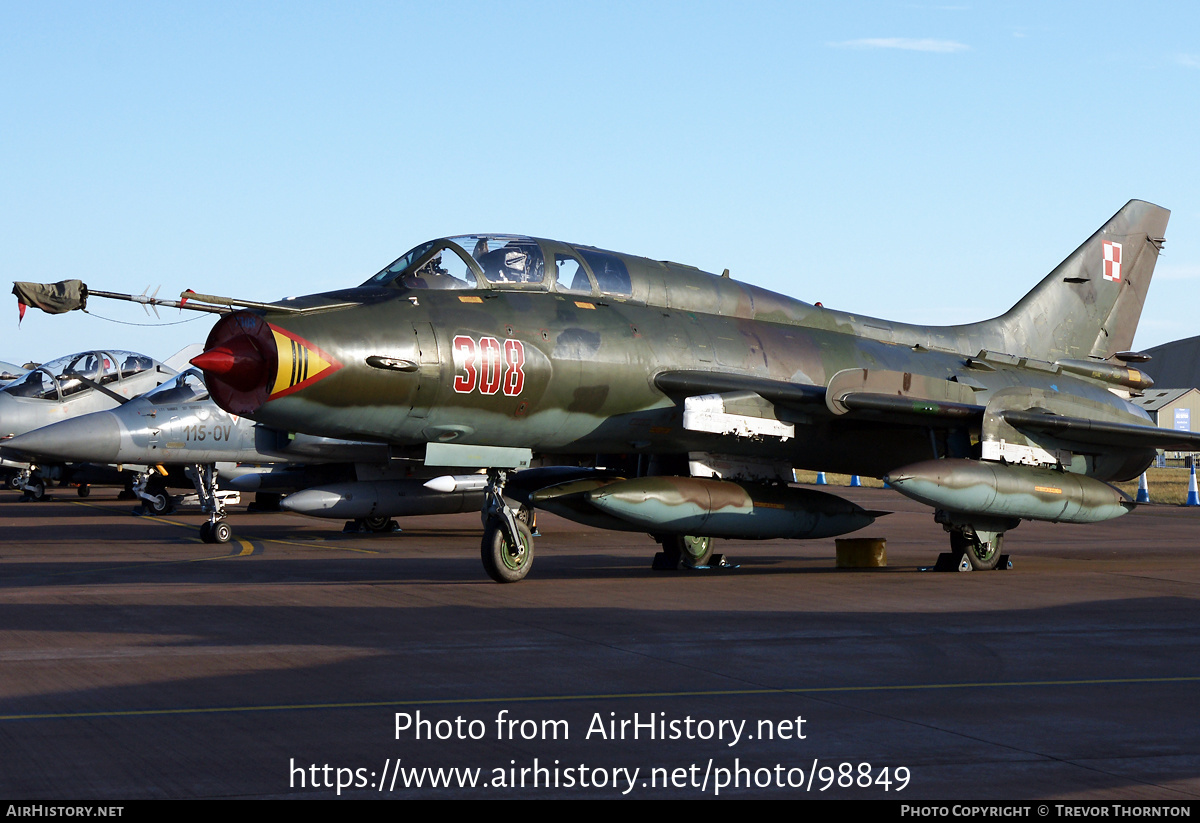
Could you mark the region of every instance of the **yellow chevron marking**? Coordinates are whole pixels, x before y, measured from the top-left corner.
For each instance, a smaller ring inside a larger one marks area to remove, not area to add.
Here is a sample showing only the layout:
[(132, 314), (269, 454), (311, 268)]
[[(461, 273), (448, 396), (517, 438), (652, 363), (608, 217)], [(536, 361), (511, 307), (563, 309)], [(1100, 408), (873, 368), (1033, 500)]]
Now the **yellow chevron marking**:
[(320, 374), (332, 365), (320, 356), (314, 349), (272, 328), (278, 354), (278, 369), (272, 391), (273, 396)]

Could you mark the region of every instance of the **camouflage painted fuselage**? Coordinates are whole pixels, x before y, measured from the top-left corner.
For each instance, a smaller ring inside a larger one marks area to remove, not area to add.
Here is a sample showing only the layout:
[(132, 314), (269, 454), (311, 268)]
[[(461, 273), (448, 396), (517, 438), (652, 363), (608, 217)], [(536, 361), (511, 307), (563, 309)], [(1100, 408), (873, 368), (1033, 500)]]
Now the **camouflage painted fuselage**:
[[(267, 386), (256, 401), (230, 409), (275, 427), (340, 438), (378, 439), (400, 446), (439, 442), (517, 446), (554, 454), (702, 452), (784, 460), (794, 466), (876, 476), (910, 462), (947, 456), (970, 457), (977, 431), (947, 437), (947, 425), (893, 420), (878, 414), (837, 414), (824, 403), (775, 404), (774, 415), (795, 427), (792, 438), (736, 437), (684, 428), (681, 401), (655, 382), (666, 371), (759, 379), (787, 386), (824, 388), (845, 369), (892, 374), (957, 390), (982, 407), (1003, 392), (1025, 399), (1022, 408), (1049, 407), (1129, 424), (1147, 424), (1148, 416), (1121, 397), (1110, 373), (1094, 380), (1085, 366), (1124, 372), (1103, 360), (1130, 346), (1168, 212), (1133, 200), (1005, 316), (963, 326), (923, 327), (877, 320), (829, 310), (682, 265), (608, 253), (628, 269), (630, 287), (625, 294), (605, 294), (592, 282), (590, 293), (564, 293), (553, 284), (489, 283), (479, 274), (478, 288), (448, 289), (371, 285), (278, 303), (290, 311), (238, 312), (221, 320), (209, 343), (235, 325), (266, 322), (279, 349), (267, 367)], [(1137, 475), (1153, 454), (1145, 448), (1110, 448), (1085, 455), (1072, 469), (1107, 480)], [(1113, 245), (1125, 248), (1124, 279), (1102, 276), (1095, 263)], [(581, 247), (536, 240), (548, 260), (558, 249), (584, 254)], [(1126, 387), (1142, 379), (1132, 370)]]

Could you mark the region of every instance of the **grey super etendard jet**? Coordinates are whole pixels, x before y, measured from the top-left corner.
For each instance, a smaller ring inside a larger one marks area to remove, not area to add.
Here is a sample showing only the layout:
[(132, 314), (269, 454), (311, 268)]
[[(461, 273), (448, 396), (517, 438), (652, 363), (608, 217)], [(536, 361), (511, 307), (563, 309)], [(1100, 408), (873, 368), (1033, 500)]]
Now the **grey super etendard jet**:
[[(482, 502), (482, 485), (455, 493), (438, 492), (424, 485), (431, 477), (406, 465), (391, 465), (386, 444), (356, 442), (278, 431), (225, 411), (211, 401), (200, 370), (193, 367), (119, 407), (75, 417), (12, 438), (4, 444), (9, 452), (74, 463), (115, 464), (137, 467), (133, 490), (152, 513), (163, 513), (171, 506), (165, 478), (189, 477), (208, 520), (201, 526), (201, 537), (207, 542), (225, 543), (232, 537), (217, 478), (232, 478), (232, 488), (279, 491), (305, 490), (282, 501), (285, 509), (321, 517), (353, 518), (366, 530), (387, 531), (392, 516), (478, 510)], [(236, 464), (278, 464), (260, 471)], [(459, 486), (471, 484), (472, 477), (456, 478)], [(334, 485), (310, 489), (322, 482)]]
[(831, 310), (683, 265), (538, 238), (507, 235), (453, 236), (421, 244), (358, 287), (266, 303), (185, 293), (193, 308), (225, 314), (211, 330), (203, 354), (195, 358), (218, 405), (273, 427), (330, 437), (377, 440), (432, 465), (488, 469), (482, 556), (489, 576), (506, 583), (524, 578), (533, 560), (533, 539), (501, 497), (510, 473), (534, 458), (589, 461), (610, 471), (539, 469), (517, 474), (513, 484), (531, 504), (598, 527), (648, 532), (673, 564), (704, 565), (712, 554), (711, 538), (813, 538), (849, 532), (871, 523), (874, 514), (834, 495), (787, 486), (793, 467), (884, 477), (898, 492), (928, 504), (947, 531), (959, 569), (989, 569), (999, 562), (1003, 534), (1025, 519), (1090, 523), (1122, 515), (1135, 504), (1108, 482), (1137, 477), (1159, 448), (1200, 449), (1200, 434), (1160, 430), (1128, 398), (1152, 383), (1135, 365), (1146, 358), (1130, 350), (1170, 213), (1148, 202), (1130, 201), (1007, 312), (991, 320), (952, 326), (916, 326)]

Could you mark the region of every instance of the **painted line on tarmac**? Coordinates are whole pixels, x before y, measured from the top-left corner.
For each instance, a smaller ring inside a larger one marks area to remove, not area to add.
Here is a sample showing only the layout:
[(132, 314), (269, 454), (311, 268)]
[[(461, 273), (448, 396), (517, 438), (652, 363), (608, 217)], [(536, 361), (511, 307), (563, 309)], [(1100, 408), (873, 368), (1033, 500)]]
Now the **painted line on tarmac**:
[(1200, 676), (1170, 677), (953, 683), (782, 688), (575, 694), (384, 701), (200, 707), (0, 715), (0, 722), (29, 720), (102, 718), (327, 710), (397, 707), (449, 706), (495, 704), (521, 704), (662, 698), (829, 694), (864, 692), (906, 692), (959, 689), (1113, 685), (1152, 685), (1200, 682)]
[[(146, 514), (133, 514), (132, 516), (136, 517), (140, 520), (150, 520), (161, 523), (187, 528), (191, 528), (193, 524), (170, 520), (162, 517)], [(68, 501), (73, 504), (109, 512), (115, 511), (110, 507), (78, 501)], [(130, 512), (115, 512), (120, 513), (130, 514)]]
[[(196, 558), (184, 561), (164, 561), (167, 562), (199, 562), (250, 556), (257, 553), (261, 553), (261, 548), (256, 548), (250, 541), (237, 537), (232, 538), (239, 545), (231, 553), (212, 557)], [(144, 514), (136, 516), (141, 520), (150, 520), (155, 522), (192, 529), (193, 524), (172, 520), (157, 516)], [(112, 511), (109, 507), (86, 503), (79, 501), (69, 501), (75, 504), (107, 511)], [(197, 542), (204, 542), (199, 538), (193, 538)]]
[(275, 543), (292, 546), (296, 546), (304, 548), (354, 552), (368, 554), (381, 554), (379, 550), (364, 549), (349, 547), (338, 546), (326, 542), (318, 543), (306, 543), (275, 538), (260, 538), (261, 541), (267, 543)]
[(237, 544), (231, 553), (217, 558), (199, 558), (191, 562), (199, 562), (205, 559), (229, 559), (249, 556), (262, 553), (261, 547), (254, 546), (252, 542), (238, 537), (233, 537), (232, 541)]
[[(247, 556), (254, 554), (256, 550), (251, 542), (237, 538), (238, 546), (230, 553), (219, 555), (196, 558), (157, 561), (132, 565), (124, 565), (46, 573), (37, 577), (45, 577), (66, 576), (111, 571), (121, 571), (165, 565), (212, 561)], [(186, 528), (191, 528), (190, 524), (173, 521), (153, 516), (143, 516), (143, 519), (151, 519), (156, 521)], [(99, 509), (105, 511), (113, 511), (108, 507), (100, 506), (79, 501), (67, 501), (77, 505)], [(202, 542), (197, 536), (191, 542)]]
[[(262, 548), (253, 546), (251, 542), (241, 538), (233, 537), (244, 548), (239, 552), (212, 558), (198, 558), (197, 560), (223, 559), (230, 557), (243, 557), (262, 553)], [(168, 519), (152, 515), (137, 515), (140, 519), (153, 521), (186, 528), (192, 528), (192, 524)], [(322, 548), (340, 551), (345, 551), (369, 554), (379, 554), (379, 550), (360, 549), (322, 544)], [(266, 542), (300, 546), (306, 548), (317, 548), (311, 545), (279, 539), (263, 538), (259, 542)], [(110, 507), (76, 501), (68, 501), (74, 504), (94, 508), (105, 511), (113, 511)]]

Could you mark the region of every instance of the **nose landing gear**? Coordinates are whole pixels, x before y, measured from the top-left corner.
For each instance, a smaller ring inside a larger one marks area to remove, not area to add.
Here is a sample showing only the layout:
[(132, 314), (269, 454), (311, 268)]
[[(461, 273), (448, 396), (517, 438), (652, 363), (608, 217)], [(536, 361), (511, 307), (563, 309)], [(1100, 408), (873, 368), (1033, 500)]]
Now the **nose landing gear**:
[(489, 469), (482, 516), (485, 529), (481, 545), (481, 558), (486, 572), (495, 582), (506, 583), (518, 582), (527, 575), (532, 565), (534, 556), (534, 542), (531, 530), (505, 502), (502, 493), (508, 478), (508, 471), (504, 469)]

